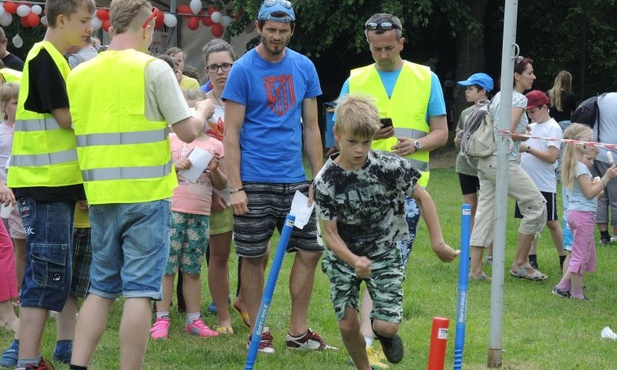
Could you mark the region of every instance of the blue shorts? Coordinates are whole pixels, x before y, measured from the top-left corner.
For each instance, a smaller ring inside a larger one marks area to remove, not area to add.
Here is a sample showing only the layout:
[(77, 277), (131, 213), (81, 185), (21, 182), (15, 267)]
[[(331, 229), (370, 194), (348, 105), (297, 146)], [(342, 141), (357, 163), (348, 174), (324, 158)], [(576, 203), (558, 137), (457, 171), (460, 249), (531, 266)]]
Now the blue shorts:
[(90, 272), (91, 286), (89, 292), (103, 298), (114, 299), (121, 295), (128, 298), (149, 298), (161, 300), (162, 278), (169, 254), (170, 226), (170, 201), (161, 200), (151, 202), (130, 204), (91, 205), (89, 213), (91, 226), (92, 260)]
[(68, 297), (71, 283), (72, 271), (72, 247), (74, 211), (75, 202), (39, 202), (30, 197), (18, 198), (18, 205), (26, 235), (26, 263), (20, 299), (22, 307), (34, 307), (57, 311), (62, 311)]

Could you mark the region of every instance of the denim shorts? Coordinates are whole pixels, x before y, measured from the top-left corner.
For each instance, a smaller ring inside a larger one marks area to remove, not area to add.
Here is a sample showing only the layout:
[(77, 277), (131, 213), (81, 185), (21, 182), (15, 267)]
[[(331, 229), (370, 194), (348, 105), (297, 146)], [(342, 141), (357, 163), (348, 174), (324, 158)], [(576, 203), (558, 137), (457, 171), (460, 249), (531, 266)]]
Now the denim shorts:
[(30, 197), (18, 198), (18, 205), (26, 235), (26, 263), (20, 299), (22, 307), (34, 307), (57, 311), (62, 311), (69, 294), (72, 272), (72, 243), (73, 223), (75, 202), (39, 202)]
[(170, 203), (167, 199), (143, 203), (91, 205), (89, 213), (91, 226), (92, 260), (90, 272), (91, 286), (89, 292), (104, 298), (113, 299), (122, 295), (128, 298), (151, 298), (160, 301), (162, 294), (162, 277), (169, 254), (170, 224)]

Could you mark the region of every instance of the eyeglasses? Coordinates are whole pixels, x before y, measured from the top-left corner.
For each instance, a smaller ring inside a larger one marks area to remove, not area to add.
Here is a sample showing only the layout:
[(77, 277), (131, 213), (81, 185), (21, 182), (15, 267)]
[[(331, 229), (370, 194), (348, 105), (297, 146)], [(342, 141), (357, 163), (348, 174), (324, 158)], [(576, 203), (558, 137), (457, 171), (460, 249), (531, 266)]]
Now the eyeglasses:
[(142, 29), (146, 29), (148, 25), (151, 20), (155, 19), (159, 11), (156, 7), (153, 7), (152, 9), (152, 13), (142, 26)]
[(399, 26), (391, 22), (379, 22), (381, 23), (374, 22), (370, 22), (365, 25), (366, 30), (372, 31), (377, 30), (383, 30), (385, 31), (394, 29), (398, 29), (401, 30)]
[(208, 65), (206, 68), (207, 72), (213, 73), (217, 73), (219, 70), (219, 69), (223, 72), (228, 72), (231, 68), (233, 64), (229, 63), (224, 63), (220, 65), (214, 64)]
[(277, 2), (285, 8), (289, 9), (293, 9), (293, 7), (290, 1), (284, 0), (267, 0), (263, 2), (262, 6), (267, 7), (271, 7), (275, 5), (276, 5)]

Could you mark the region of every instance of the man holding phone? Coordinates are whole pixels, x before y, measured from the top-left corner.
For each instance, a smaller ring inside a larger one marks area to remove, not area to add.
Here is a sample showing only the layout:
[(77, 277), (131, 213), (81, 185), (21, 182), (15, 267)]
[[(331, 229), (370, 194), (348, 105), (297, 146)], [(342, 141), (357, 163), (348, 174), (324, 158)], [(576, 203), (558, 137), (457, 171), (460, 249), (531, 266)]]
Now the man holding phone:
[[(429, 179), (429, 152), (446, 144), (448, 136), (445, 101), (439, 79), (428, 67), (403, 60), (400, 54), (404, 46), (403, 28), (399, 18), (391, 14), (379, 13), (370, 17), (365, 24), (365, 36), (375, 63), (352, 70), (341, 90), (341, 97), (353, 92), (365, 93), (374, 97), (381, 116), (386, 118), (382, 120), (382, 127), (376, 134), (371, 149), (389, 151), (399, 154), (414, 164), (422, 175), (418, 182), (420, 186), (426, 187)], [(415, 237), (420, 214), (417, 204), (411, 197), (406, 197), (405, 208), (410, 237), (408, 240), (397, 242), (403, 257), (403, 267), (407, 264)], [(371, 364), (376, 365), (376, 359), (371, 358), (373, 336), (369, 316), (373, 305), (369, 296), (365, 294), (362, 305), (362, 316), (361, 329), (366, 341)]]

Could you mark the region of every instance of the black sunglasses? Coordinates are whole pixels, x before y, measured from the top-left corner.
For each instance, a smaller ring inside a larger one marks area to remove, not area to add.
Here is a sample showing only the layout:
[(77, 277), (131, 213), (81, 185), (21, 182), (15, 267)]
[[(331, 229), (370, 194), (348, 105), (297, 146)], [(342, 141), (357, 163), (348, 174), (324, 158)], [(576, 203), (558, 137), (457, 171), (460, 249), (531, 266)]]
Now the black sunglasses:
[(383, 30), (385, 31), (394, 29), (398, 29), (401, 30), (399, 26), (391, 22), (378, 22), (380, 23), (374, 22), (370, 22), (365, 25), (366, 30), (372, 31), (377, 30)]

